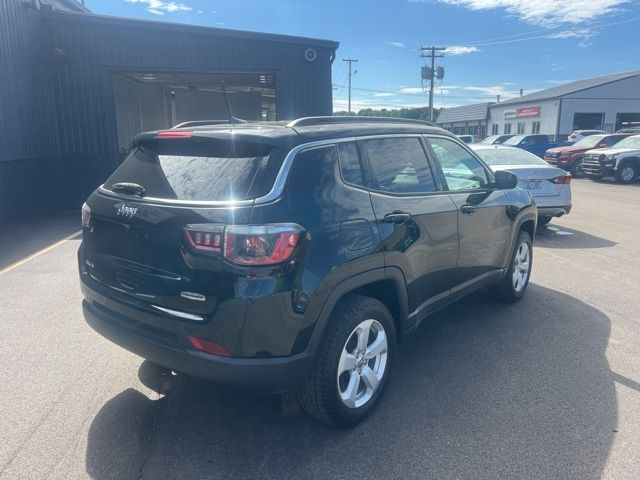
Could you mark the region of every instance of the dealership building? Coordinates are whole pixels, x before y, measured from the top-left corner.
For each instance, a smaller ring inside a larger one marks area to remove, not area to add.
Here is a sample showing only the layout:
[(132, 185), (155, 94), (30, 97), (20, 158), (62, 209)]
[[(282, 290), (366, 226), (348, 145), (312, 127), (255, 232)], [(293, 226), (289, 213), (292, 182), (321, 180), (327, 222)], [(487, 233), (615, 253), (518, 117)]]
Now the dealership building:
[(339, 43), (335, 41), (94, 15), (76, 0), (0, 0), (0, 202), (0, 225), (49, 211), (78, 209), (86, 196), (107, 178), (122, 160), (134, 135), (142, 131), (167, 128), (187, 120), (220, 120), (229, 118), (220, 85), (224, 83), (234, 115), (247, 120), (275, 120), (332, 114), (331, 66)]
[[(628, 126), (640, 126), (640, 71), (630, 71), (572, 82), (498, 103), (472, 105), (442, 110), (438, 120), (439, 124), (456, 134), (475, 134), (476, 124), (479, 130), (478, 137), (494, 134), (528, 134), (537, 133), (546, 134), (560, 140), (565, 139), (572, 131), (580, 129), (600, 129), (608, 131), (615, 131)], [(478, 118), (477, 112), (482, 110), (486, 104), (487, 115), (484, 120)], [(486, 135), (481, 133), (486, 127)]]

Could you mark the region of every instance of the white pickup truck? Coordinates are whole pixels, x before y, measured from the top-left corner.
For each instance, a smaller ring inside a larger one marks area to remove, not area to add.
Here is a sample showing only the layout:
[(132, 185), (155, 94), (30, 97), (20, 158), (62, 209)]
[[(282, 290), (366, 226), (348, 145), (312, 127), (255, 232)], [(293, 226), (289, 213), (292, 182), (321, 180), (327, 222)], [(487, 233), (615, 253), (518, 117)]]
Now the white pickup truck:
[(593, 180), (597, 180), (607, 177), (613, 176), (618, 183), (628, 184), (637, 180), (640, 176), (640, 135), (634, 135), (626, 138), (617, 143), (611, 148), (590, 150), (585, 152), (582, 163), (583, 173)]

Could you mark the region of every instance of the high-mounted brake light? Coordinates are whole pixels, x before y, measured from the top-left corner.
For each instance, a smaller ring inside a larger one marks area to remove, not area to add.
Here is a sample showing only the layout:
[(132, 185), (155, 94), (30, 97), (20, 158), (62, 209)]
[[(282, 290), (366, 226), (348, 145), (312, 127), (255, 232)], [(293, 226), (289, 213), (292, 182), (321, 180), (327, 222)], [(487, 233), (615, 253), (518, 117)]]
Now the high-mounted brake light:
[(570, 184), (572, 178), (571, 174), (567, 174), (551, 179), (550, 181), (556, 184)]
[(226, 226), (201, 224), (203, 225), (188, 225), (184, 230), (185, 236), (191, 248), (202, 253), (221, 254), (229, 261), (239, 265), (248, 266), (266, 266), (280, 264), (289, 260), (300, 242), (303, 230), (298, 224), (232, 225)]
[(156, 138), (191, 138), (194, 132), (188, 131), (176, 130), (174, 131), (170, 130), (165, 131), (161, 131), (156, 134)]

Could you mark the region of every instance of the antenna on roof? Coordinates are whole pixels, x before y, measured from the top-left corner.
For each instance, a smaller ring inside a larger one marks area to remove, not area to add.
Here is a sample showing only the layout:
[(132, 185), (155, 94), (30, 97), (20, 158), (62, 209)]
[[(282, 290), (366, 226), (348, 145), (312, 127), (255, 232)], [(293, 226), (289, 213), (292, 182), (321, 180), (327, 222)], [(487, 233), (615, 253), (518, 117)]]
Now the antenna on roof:
[(228, 119), (230, 124), (238, 124), (247, 123), (247, 121), (234, 117), (232, 111), (223, 80), (221, 80), (220, 84), (221, 88), (225, 101), (228, 113)]

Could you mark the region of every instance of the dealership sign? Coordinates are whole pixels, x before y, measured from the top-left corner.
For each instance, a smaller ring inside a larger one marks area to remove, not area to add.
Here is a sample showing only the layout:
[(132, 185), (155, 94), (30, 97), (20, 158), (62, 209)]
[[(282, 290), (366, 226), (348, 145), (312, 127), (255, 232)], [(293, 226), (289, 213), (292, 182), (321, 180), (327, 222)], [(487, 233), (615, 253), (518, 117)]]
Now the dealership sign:
[(534, 107), (527, 107), (519, 108), (515, 110), (508, 110), (504, 111), (503, 116), (505, 119), (512, 118), (521, 118), (536, 117), (540, 116), (540, 106), (536, 106)]

